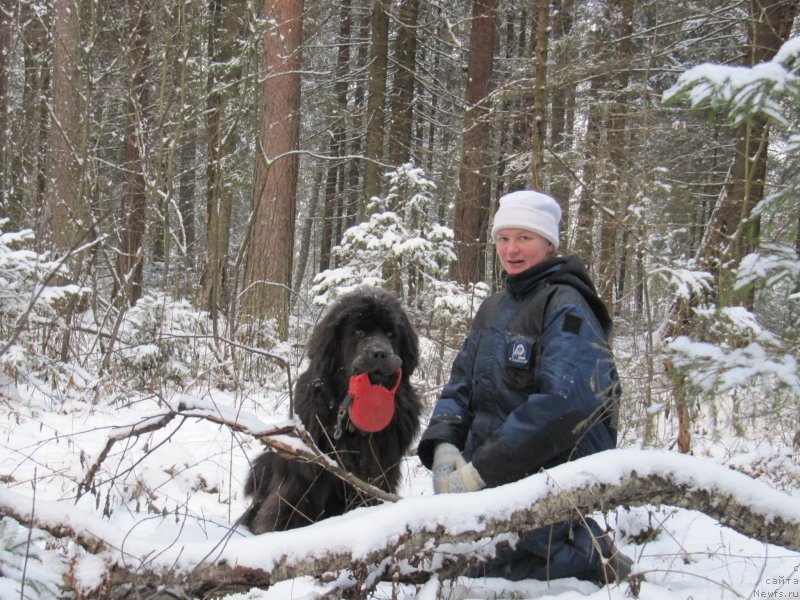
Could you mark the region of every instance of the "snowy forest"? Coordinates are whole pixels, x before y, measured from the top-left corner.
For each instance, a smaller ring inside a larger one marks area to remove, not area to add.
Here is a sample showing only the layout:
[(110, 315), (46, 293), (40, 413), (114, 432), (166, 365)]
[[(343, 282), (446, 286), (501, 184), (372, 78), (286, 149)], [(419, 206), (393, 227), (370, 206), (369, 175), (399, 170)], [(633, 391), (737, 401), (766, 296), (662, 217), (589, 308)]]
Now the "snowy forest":
[[(23, 598), (645, 598), (799, 598), (800, 584), (800, 32), (797, 0), (206, 0), (0, 0), (0, 513), (0, 599)], [(419, 336), (421, 361), (412, 381), (424, 400), (423, 428), (478, 306), (503, 283), (489, 229), (499, 196), (525, 187), (547, 192), (563, 207), (561, 253), (581, 256), (614, 318), (613, 348), (622, 383), (619, 449), (581, 459), (506, 486), (465, 494), (433, 495), (430, 474), (412, 450), (404, 460), (402, 492), (372, 506), (292, 531), (254, 535), (235, 524), (249, 502), (242, 492), (250, 461), (267, 447), (302, 460), (320, 459), (304, 439), (293, 409), (293, 384), (306, 365), (305, 343), (315, 323), (338, 296), (361, 285), (384, 287), (401, 299)], [(591, 513), (633, 562), (638, 578), (602, 586), (575, 580), (512, 582), (464, 577), (466, 565), (515, 540), (519, 530)]]

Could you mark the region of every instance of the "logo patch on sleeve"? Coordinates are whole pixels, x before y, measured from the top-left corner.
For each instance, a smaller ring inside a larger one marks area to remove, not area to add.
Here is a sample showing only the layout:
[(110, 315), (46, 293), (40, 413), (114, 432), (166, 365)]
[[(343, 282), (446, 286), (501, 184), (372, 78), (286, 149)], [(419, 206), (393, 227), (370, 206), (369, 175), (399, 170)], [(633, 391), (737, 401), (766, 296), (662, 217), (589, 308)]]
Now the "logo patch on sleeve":
[(564, 323), (562, 329), (564, 332), (571, 333), (577, 335), (579, 334), (582, 326), (583, 319), (577, 316), (570, 314), (565, 315)]

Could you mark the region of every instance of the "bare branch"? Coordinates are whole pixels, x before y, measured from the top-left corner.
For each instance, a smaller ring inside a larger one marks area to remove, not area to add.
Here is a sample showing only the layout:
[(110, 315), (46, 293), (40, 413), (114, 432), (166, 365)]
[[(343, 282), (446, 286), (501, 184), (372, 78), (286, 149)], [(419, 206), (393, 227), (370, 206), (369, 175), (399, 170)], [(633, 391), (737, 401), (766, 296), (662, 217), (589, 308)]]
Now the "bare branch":
[(79, 498), (91, 489), (94, 477), (116, 443), (122, 440), (132, 438), (164, 428), (177, 416), (202, 419), (226, 426), (231, 430), (252, 436), (269, 448), (287, 457), (318, 465), (369, 496), (387, 502), (396, 502), (400, 497), (370, 484), (357, 477), (319, 449), (312, 438), (299, 422), (291, 421), (266, 429), (260, 421), (252, 417), (238, 413), (227, 407), (222, 407), (202, 402), (192, 398), (185, 397), (179, 401), (175, 410), (148, 418), (133, 426), (116, 428), (118, 431), (112, 435), (78, 487), (77, 497)]
[(264, 431), (260, 431), (245, 423), (234, 415), (223, 414), (217, 408), (209, 409), (203, 406), (195, 407), (183, 401), (178, 408), (179, 412), (188, 417), (202, 418), (225, 426), (232, 430), (251, 435), (267, 447), (283, 455), (294, 459), (319, 465), (352, 486), (372, 497), (387, 502), (396, 502), (400, 498), (396, 495), (385, 491), (364, 481), (345, 469), (330, 456), (322, 452), (308, 433), (299, 422), (293, 421), (288, 424)]

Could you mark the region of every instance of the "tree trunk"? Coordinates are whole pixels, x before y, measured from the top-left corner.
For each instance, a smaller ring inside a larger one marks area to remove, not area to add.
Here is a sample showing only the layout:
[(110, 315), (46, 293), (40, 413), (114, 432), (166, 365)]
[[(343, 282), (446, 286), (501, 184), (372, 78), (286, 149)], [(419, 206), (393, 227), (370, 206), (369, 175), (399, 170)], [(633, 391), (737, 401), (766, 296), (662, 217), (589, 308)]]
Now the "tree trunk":
[(298, 150), (300, 125), (300, 52), (302, 36), (303, 0), (267, 0), (261, 16), (268, 25), (264, 43), (263, 79), (252, 208), (254, 221), (247, 246), (242, 309), (245, 314), (255, 318), (276, 318), (282, 337), (287, 336), (294, 245), (295, 199), (298, 173)]
[(14, 223), (41, 221), (44, 208), (45, 176), (49, 116), (47, 99), (51, 82), (46, 47), (47, 34), (44, 23), (37, 16), (37, 10), (29, 3), (18, 4), (20, 20), (29, 23), (21, 32), (24, 57), (24, 81), (21, 100), (22, 118), (14, 118), (13, 135), (15, 150), (12, 157), (11, 180), (12, 191), (11, 209), (8, 215)]
[(144, 257), (143, 241), (145, 232), (147, 203), (144, 157), (144, 150), (148, 104), (146, 65), (149, 57), (149, 27), (146, 10), (139, 0), (128, 0), (128, 27), (131, 46), (128, 53), (128, 61), (130, 86), (127, 97), (124, 151), (122, 202), (122, 227), (120, 231), (120, 249), (117, 260), (117, 274), (115, 298), (118, 305), (133, 305), (142, 296)]
[(454, 229), (457, 259), (453, 264), (452, 277), (461, 284), (479, 282), (485, 277), (484, 244), (489, 216), (489, 184), (486, 147), (489, 136), (487, 99), (492, 72), (496, 29), (497, 0), (474, 0), (473, 5), (469, 61), (467, 72), (466, 111), (464, 116), (461, 166), (459, 170), (459, 186), (456, 204)]
[[(522, 109), (527, 100), (513, 97), (503, 100), (502, 112), (507, 115), (506, 119), (498, 123), (498, 135), (495, 152), (494, 197), (499, 197), (514, 186), (514, 178), (516, 174), (510, 167), (514, 158), (520, 153), (519, 141), (523, 136), (518, 134), (519, 131), (527, 131), (527, 112)], [(526, 55), (526, 31), (527, 11), (522, 7), (508, 5), (504, 15), (497, 20), (505, 23), (505, 27), (498, 29), (498, 55), (502, 55), (503, 63), (510, 64), (519, 57)]]
[(627, 89), (630, 77), (633, 24), (633, 15), (635, 0), (616, 0), (608, 5), (619, 27), (615, 28), (616, 50), (614, 55), (616, 71), (610, 81), (613, 89), (608, 120), (607, 142), (610, 172), (603, 177), (604, 183), (600, 197), (603, 204), (597, 283), (599, 295), (611, 310), (614, 305), (614, 284), (618, 276), (622, 261), (617, 259), (617, 234), (621, 231), (622, 219), (627, 209), (627, 185), (623, 174), (629, 172), (626, 140), (628, 97)]
[[(757, 117), (738, 128), (736, 145), (729, 176), (715, 207), (698, 250), (697, 261), (701, 267), (717, 275), (716, 302), (719, 307), (752, 303), (752, 289), (744, 296), (732, 289), (735, 281), (733, 274), (743, 256), (758, 243), (758, 221), (750, 219), (752, 210), (763, 197), (768, 149), (768, 125), (763, 118)], [(751, 66), (772, 59), (790, 33), (797, 5), (796, 0), (752, 0), (750, 20), (748, 24), (750, 48), (744, 64)], [(692, 309), (698, 298), (676, 300), (665, 320), (662, 337), (666, 339), (692, 332), (695, 326), (692, 317)], [(691, 407), (686, 406), (687, 386), (681, 373), (671, 373), (679, 430), (679, 442), (682, 451), (688, 452), (690, 448)]]
[[(306, 216), (300, 231), (300, 241), (298, 245), (298, 252), (295, 263), (293, 280), (295, 289), (301, 289), (309, 261), (310, 256), (316, 244), (312, 243), (312, 235), (314, 231), (314, 223), (319, 211), (320, 197), (325, 166), (321, 163), (316, 170), (310, 196), (309, 204), (306, 209)], [(292, 309), (295, 305), (298, 297), (295, 293), (292, 297)], [(312, 270), (312, 275), (317, 272)], [(314, 264), (312, 261), (312, 269)]]
[[(365, 209), (371, 198), (379, 194), (382, 172), (380, 163), (383, 159), (384, 129), (388, 63), (388, 40), (389, 22), (388, 7), (384, 0), (372, 0), (371, 35), (369, 63), (369, 74), (365, 142), (364, 187), (362, 209)], [(363, 220), (365, 216), (362, 210), (358, 220)]]
[[(729, 179), (713, 215), (699, 253), (699, 258), (707, 265), (724, 263), (728, 261), (737, 264), (744, 254), (757, 240), (748, 238), (752, 230), (745, 225), (755, 204), (762, 199), (768, 147), (768, 128), (762, 117), (739, 127)], [(751, 19), (748, 29), (750, 47), (744, 65), (749, 66), (771, 60), (790, 33), (797, 3), (784, 0), (751, 0)]]
[(9, 170), (12, 143), (10, 122), (8, 118), (9, 105), (11, 42), (12, 38), (11, 33), (12, 19), (15, 11), (10, 0), (3, 0), (0, 4), (0, 213), (8, 216), (11, 192)]
[(536, 31), (534, 95), (533, 111), (532, 134), (531, 167), (531, 187), (536, 190), (546, 191), (543, 171), (545, 162), (544, 158), (546, 134), (547, 80), (547, 64), (550, 23), (549, 18), (550, 4), (549, 0), (539, 0)]
[(319, 270), (324, 271), (332, 267), (331, 254), (335, 243), (334, 223), (337, 216), (337, 187), (340, 171), (338, 158), (340, 154), (340, 131), (334, 130), (329, 142), (328, 156), (330, 157), (327, 164), (322, 215), (322, 227), (320, 245), (320, 257)]
[(602, 115), (600, 107), (599, 96), (605, 85), (605, 76), (598, 74), (592, 78), (589, 93), (589, 105), (586, 128), (586, 140), (584, 154), (585, 158), (582, 173), (582, 184), (576, 214), (576, 224), (574, 236), (571, 245), (572, 251), (582, 257), (591, 273), (594, 269), (594, 227), (596, 194), (597, 166), (601, 154), (602, 138)]
[(419, 8), (419, 0), (404, 0), (399, 8), (399, 28), (395, 44), (395, 74), (390, 101), (389, 161), (395, 168), (409, 161), (411, 154), (413, 123), (414, 93), (416, 78), (417, 23)]
[(180, 226), (177, 233), (179, 243), (182, 247), (185, 273), (182, 278), (187, 293), (192, 288), (197, 264), (195, 210), (196, 194), (198, 130), (200, 124), (193, 106), (189, 107), (187, 100), (188, 81), (195, 76), (195, 70), (188, 65), (199, 62), (200, 54), (200, 39), (198, 33), (190, 24), (199, 21), (198, 10), (192, 2), (181, 0), (179, 7), (178, 26), (180, 30), (180, 54), (175, 60), (175, 70), (174, 81), (179, 90), (178, 99), (182, 106), (188, 106), (187, 110), (181, 109), (181, 124), (176, 131), (179, 147), (175, 163), (178, 169), (177, 182), (177, 207), (180, 217)]
[(344, 217), (337, 209), (337, 199), (341, 200), (340, 190), (344, 185), (344, 169), (340, 158), (343, 154), (348, 120), (348, 82), (347, 77), (349, 69), (352, 21), (351, 0), (344, 0), (339, 11), (340, 23), (338, 37), (336, 76), (334, 84), (334, 92), (336, 107), (331, 116), (331, 134), (328, 154), (330, 158), (327, 164), (320, 257), (320, 272), (332, 267), (330, 260), (332, 248), (338, 243), (338, 237), (334, 233), (334, 219)]
[(551, 78), (551, 112), (550, 143), (554, 156), (551, 164), (549, 193), (557, 200), (562, 210), (564, 227), (568, 225), (569, 205), (569, 198), (572, 187), (570, 174), (565, 165), (566, 153), (571, 147), (572, 120), (568, 119), (570, 99), (574, 102), (574, 84), (567, 80), (567, 74), (570, 58), (568, 45), (565, 41), (567, 34), (571, 31), (574, 11), (573, 0), (556, 0), (553, 10), (553, 34), (556, 44), (555, 70)]
[[(707, 257), (712, 265), (719, 269), (719, 289), (718, 300), (721, 305), (743, 305), (753, 308), (753, 289), (734, 291), (735, 277), (732, 273), (744, 256), (757, 248), (760, 232), (760, 217), (751, 217), (752, 209), (763, 199), (769, 144), (769, 127), (764, 118), (758, 117), (749, 122), (741, 125), (737, 133), (737, 140), (729, 180), (725, 187), (723, 200), (712, 223)], [(798, 4), (796, 0), (751, 0), (751, 20), (748, 28), (749, 52), (744, 65), (749, 67), (771, 60), (790, 35)]]
[(180, 169), (179, 176), (178, 205), (181, 216), (182, 226), (179, 233), (179, 238), (185, 249), (185, 265), (188, 270), (193, 271), (196, 265), (196, 247), (195, 204), (197, 165), (196, 161), (197, 143), (197, 135), (195, 127), (190, 127), (184, 133), (179, 156), (179, 165)]
[(215, 323), (220, 309), (227, 303), (228, 287), (227, 267), (228, 263), (232, 206), (232, 193), (225, 184), (226, 163), (233, 151), (235, 138), (229, 126), (232, 100), (237, 97), (242, 69), (238, 66), (242, 51), (241, 35), (244, 28), (246, 3), (242, 0), (211, 0), (210, 8), (212, 21), (208, 39), (208, 53), (211, 64), (208, 73), (207, 137), (208, 141), (206, 173), (206, 217), (207, 239), (206, 257), (201, 282), (202, 306), (209, 311)]
[[(79, 65), (81, 58), (80, 23), (80, 8), (77, 0), (55, 0), (53, 8), (53, 29), (52, 110), (47, 142), (46, 173), (46, 191), (41, 219), (39, 240), (49, 242), (62, 256), (89, 239), (88, 234), (91, 228), (90, 214), (81, 190), (82, 169), (80, 152), (83, 145), (81, 125), (82, 110), (81, 79)], [(75, 264), (72, 260), (73, 275), (77, 275)]]

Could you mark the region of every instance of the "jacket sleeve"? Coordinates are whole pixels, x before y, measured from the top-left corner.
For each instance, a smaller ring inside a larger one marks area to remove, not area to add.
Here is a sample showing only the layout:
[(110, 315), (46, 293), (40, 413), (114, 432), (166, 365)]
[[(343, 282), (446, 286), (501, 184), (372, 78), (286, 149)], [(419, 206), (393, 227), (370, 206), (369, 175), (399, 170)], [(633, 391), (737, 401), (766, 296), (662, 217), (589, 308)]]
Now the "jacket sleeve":
[(472, 388), (471, 377), (478, 334), (473, 330), (462, 346), (453, 364), (449, 381), (443, 388), (441, 395), (435, 406), (428, 426), (422, 436), (418, 446), (418, 455), (423, 465), (430, 469), (432, 465), (435, 446), (441, 442), (448, 442), (462, 450), (473, 416), (469, 406)]
[[(472, 458), (473, 464), (488, 486), (494, 486), (516, 480), (572, 458), (590, 428), (600, 420), (595, 417), (603, 410), (603, 393), (598, 390), (601, 374), (608, 368), (611, 357), (606, 338), (594, 315), (577, 292), (571, 288), (559, 286), (559, 291), (548, 308), (542, 334), (537, 342), (534, 371), (535, 393), (529, 395), (526, 401), (511, 412), (504, 422), (475, 452)], [(615, 443), (604, 429), (584, 453), (589, 453), (613, 447)]]

